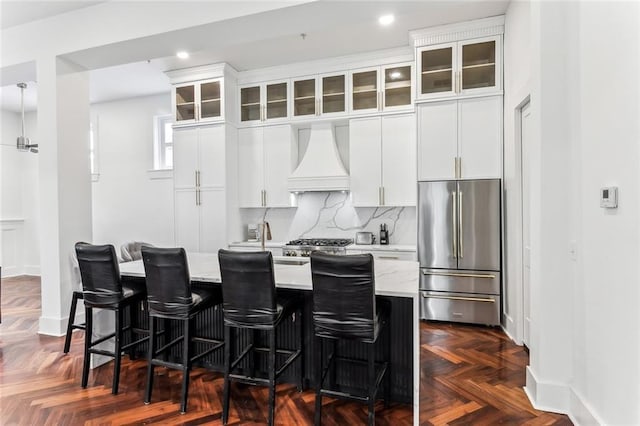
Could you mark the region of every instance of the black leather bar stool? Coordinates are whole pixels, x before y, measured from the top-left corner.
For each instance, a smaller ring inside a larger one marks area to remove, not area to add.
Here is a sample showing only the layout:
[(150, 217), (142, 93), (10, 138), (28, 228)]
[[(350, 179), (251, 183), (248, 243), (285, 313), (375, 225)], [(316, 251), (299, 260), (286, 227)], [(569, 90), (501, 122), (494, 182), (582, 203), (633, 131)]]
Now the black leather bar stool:
[[(269, 410), (268, 425), (274, 425), (275, 397), (275, 387), (277, 378), (298, 358), (300, 359), (299, 390), (303, 387), (304, 366), (302, 352), (303, 343), (302, 300), (294, 297), (285, 297), (276, 293), (272, 254), (268, 252), (235, 252), (221, 249), (218, 253), (222, 280), (223, 310), (225, 329), (225, 373), (223, 409), (223, 424), (227, 424), (229, 413), (230, 385), (231, 380), (252, 384), (269, 384)], [(269, 333), (269, 348), (255, 346), (254, 339), (243, 349), (238, 357), (232, 360), (232, 348), (235, 344), (230, 337), (232, 329), (264, 330)], [(234, 373), (240, 362), (251, 352), (255, 357), (256, 352), (268, 352), (268, 379), (256, 377), (251, 370), (249, 376)], [(277, 349), (276, 342), (278, 326), (286, 319), (294, 315), (299, 337), (298, 350)], [(277, 368), (276, 355), (288, 355), (286, 360)]]
[[(347, 255), (342, 256), (313, 252), (311, 256), (311, 268), (313, 288), (313, 311), (316, 395), (315, 424), (321, 424), (322, 395), (356, 400), (368, 403), (368, 423), (373, 426), (375, 419), (374, 407), (378, 388), (386, 374), (385, 395), (385, 402), (389, 403), (390, 389), (390, 374), (389, 370), (390, 344), (385, 347), (385, 362), (377, 364), (375, 360), (375, 345), (382, 327), (388, 324), (390, 306), (383, 300), (376, 300), (373, 256), (369, 254)], [(336, 361), (366, 363), (368, 384), (366, 396), (350, 394), (332, 389), (324, 389), (323, 385), (328, 371), (335, 366)], [(365, 343), (367, 347), (367, 361), (356, 360), (338, 357), (336, 352), (338, 339), (345, 339)], [(323, 341), (328, 339), (333, 342), (333, 350), (325, 367), (322, 357)]]
[[(142, 246), (142, 256), (145, 269), (151, 340), (149, 346), (147, 380), (144, 403), (150, 404), (153, 385), (154, 367), (159, 366), (182, 370), (183, 376), (180, 412), (185, 413), (187, 409), (189, 378), (192, 363), (225, 345), (223, 341), (192, 335), (192, 319), (204, 310), (222, 303), (220, 291), (213, 288), (209, 289), (195, 288), (191, 286), (186, 253), (183, 248), (159, 248)], [(181, 323), (182, 334), (158, 349), (156, 326), (158, 319), (177, 321)], [(171, 362), (159, 357), (178, 343), (182, 343), (182, 362)], [(197, 355), (193, 355), (194, 342), (208, 344), (208, 348)]]
[[(146, 292), (144, 286), (137, 286), (132, 283), (122, 283), (118, 263), (113, 245), (93, 245), (85, 243), (76, 243), (75, 248), (82, 280), (86, 322), (83, 371), (82, 376), (82, 387), (86, 388), (88, 380), (90, 358), (90, 354), (98, 354), (114, 358), (114, 372), (112, 388), (112, 393), (117, 394), (118, 390), (121, 360), (121, 353), (130, 349), (148, 339), (148, 331), (137, 329), (124, 323), (124, 310), (136, 305), (146, 297)], [(114, 333), (93, 340), (93, 308), (115, 311), (115, 328)], [(97, 348), (95, 346), (111, 338), (115, 338), (114, 350), (110, 351)], [(145, 335), (141, 339), (135, 340), (131, 337), (131, 343), (123, 344), (126, 332)]]

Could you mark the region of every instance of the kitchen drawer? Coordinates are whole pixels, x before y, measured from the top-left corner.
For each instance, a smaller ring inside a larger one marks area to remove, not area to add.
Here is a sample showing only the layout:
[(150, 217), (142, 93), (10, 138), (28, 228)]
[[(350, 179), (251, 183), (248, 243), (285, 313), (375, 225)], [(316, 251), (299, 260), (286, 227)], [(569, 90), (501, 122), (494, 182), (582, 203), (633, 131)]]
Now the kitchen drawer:
[(501, 286), (500, 273), (493, 271), (476, 271), (458, 270), (430, 269), (422, 268), (420, 274), (420, 290), (466, 293), (500, 294)]
[(359, 250), (347, 249), (346, 254), (356, 254), (369, 253), (373, 255), (374, 259), (387, 260), (401, 260), (416, 261), (417, 257), (416, 252), (404, 251), (397, 251), (371, 250), (361, 249)]
[(420, 294), (420, 311), (421, 319), (469, 323), (491, 325), (500, 325), (500, 295), (479, 294), (421, 291)]

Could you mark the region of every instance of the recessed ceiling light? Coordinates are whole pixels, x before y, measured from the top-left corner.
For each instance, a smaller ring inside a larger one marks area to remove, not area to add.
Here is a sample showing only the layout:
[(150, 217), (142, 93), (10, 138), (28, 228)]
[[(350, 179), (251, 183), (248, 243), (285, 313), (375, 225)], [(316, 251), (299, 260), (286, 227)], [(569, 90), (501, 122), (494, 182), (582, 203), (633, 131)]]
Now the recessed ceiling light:
[(383, 15), (379, 17), (379, 23), (384, 26), (387, 26), (394, 22), (394, 15), (390, 14), (386, 14), (388, 15)]
[(185, 59), (189, 58), (189, 53), (185, 51), (180, 51), (176, 53), (176, 56), (181, 59)]
[(401, 72), (397, 71), (394, 71), (390, 73), (390, 78), (393, 79), (398, 79), (402, 76)]

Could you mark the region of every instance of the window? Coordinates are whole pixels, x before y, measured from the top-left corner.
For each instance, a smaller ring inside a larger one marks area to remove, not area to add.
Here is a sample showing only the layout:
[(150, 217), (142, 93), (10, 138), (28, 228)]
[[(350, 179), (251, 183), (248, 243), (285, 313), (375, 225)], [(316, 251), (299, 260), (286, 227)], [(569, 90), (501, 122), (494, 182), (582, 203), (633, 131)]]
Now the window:
[(173, 123), (173, 119), (172, 115), (154, 116), (154, 170), (172, 169), (173, 165), (173, 132), (172, 127)]
[(99, 152), (98, 145), (98, 117), (96, 116), (90, 120), (89, 137), (89, 145), (90, 167), (92, 181), (97, 181), (99, 177), (99, 165), (98, 156)]

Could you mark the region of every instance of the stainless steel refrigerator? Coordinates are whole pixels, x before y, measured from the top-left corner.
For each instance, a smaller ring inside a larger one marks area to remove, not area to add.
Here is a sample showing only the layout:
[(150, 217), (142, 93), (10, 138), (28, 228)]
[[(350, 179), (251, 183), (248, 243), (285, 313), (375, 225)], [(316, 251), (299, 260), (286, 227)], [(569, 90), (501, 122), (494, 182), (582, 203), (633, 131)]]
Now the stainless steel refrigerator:
[(501, 181), (497, 179), (418, 182), (418, 255), (420, 266), (421, 319), (425, 319), (494, 325), (500, 325), (501, 284)]

